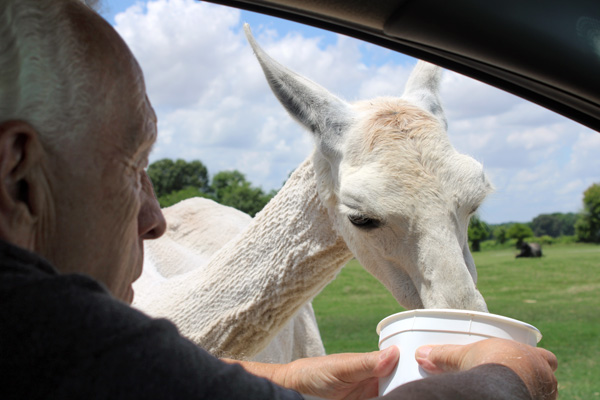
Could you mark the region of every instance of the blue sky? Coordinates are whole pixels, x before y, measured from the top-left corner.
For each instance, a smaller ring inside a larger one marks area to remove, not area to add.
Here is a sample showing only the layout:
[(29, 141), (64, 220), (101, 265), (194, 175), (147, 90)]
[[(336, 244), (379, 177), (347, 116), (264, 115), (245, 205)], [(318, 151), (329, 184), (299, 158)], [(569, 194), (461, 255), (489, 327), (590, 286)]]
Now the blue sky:
[[(279, 61), (349, 101), (384, 95), (400, 95), (414, 59), (352, 39), (313, 28), (261, 15), (190, 0), (104, 0), (101, 12), (128, 43), (144, 70), (149, 95), (159, 117), (159, 138), (151, 157), (151, 161), (166, 157), (202, 160), (212, 174), (228, 169), (239, 169), (254, 184), (266, 190), (277, 189), (290, 173), (311, 151), (312, 141), (286, 114), (271, 94), (242, 34), (242, 24), (248, 21), (261, 45)], [(449, 136), (456, 149), (481, 161), (497, 190), (486, 202), (479, 214), (487, 222), (529, 221), (540, 213), (580, 211), (583, 190), (600, 180), (600, 135), (560, 116), (501, 91), (446, 70), (441, 93), (449, 123)]]
[[(320, 29), (305, 25), (248, 11), (241, 11), (242, 21), (249, 23), (252, 27), (262, 25), (269, 29), (273, 29), (284, 34), (290, 31), (301, 31), (303, 36), (308, 38), (315, 37), (321, 38), (321, 45), (324, 46), (334, 44), (336, 39), (336, 35)], [(367, 65), (372, 64), (379, 64), (382, 62), (393, 60), (398, 63), (414, 63), (414, 59), (408, 56), (375, 46), (367, 46), (362, 49), (363, 60)], [(115, 16), (120, 13), (124, 12), (130, 7), (136, 4), (144, 4), (148, 1), (138, 0), (103, 0), (102, 14), (111, 24), (115, 24)]]

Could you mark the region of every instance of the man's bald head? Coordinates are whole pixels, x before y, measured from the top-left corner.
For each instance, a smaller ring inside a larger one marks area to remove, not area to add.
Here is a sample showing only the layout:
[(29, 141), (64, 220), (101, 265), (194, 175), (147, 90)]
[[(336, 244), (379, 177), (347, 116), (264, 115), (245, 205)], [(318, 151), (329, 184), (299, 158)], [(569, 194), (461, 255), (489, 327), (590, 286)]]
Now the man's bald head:
[(0, 11), (0, 36), (4, 42), (0, 50), (0, 68), (3, 72), (0, 76), (0, 123), (12, 120), (27, 121), (36, 129), (45, 148), (51, 152), (72, 145), (106, 120), (107, 115), (115, 119), (114, 110), (122, 109), (115, 102), (121, 101), (125, 91), (140, 91), (142, 77), (136, 62), (126, 45), (109, 24), (79, 0), (4, 0)]

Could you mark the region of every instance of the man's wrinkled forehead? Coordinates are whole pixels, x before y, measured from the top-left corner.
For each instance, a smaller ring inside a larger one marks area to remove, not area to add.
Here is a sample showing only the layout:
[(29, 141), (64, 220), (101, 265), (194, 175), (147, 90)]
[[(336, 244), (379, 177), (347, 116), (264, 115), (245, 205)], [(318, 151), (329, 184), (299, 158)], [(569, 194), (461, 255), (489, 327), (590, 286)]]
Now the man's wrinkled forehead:
[[(130, 114), (126, 115), (125, 119), (129, 125), (126, 140), (128, 141), (127, 146), (131, 146), (132, 150), (136, 151), (141, 147), (147, 147), (149, 143), (151, 145), (155, 142), (157, 134), (157, 117), (148, 97), (146, 91), (142, 71), (134, 57), (131, 56), (129, 61), (133, 66), (131, 81), (127, 83), (128, 93), (123, 93), (123, 99), (130, 102), (129, 104), (123, 104), (123, 110), (129, 110)], [(119, 77), (122, 79), (127, 77)]]
[(140, 66), (127, 45), (111, 25), (94, 12), (76, 2), (73, 5), (71, 16), (75, 29), (80, 32), (80, 36), (95, 76), (95, 85), (104, 92), (104, 98), (106, 102), (101, 106), (106, 108), (105, 112), (104, 123), (112, 122), (123, 125), (122, 134), (122, 143), (126, 151), (133, 153), (148, 145), (148, 142), (153, 143), (156, 137), (156, 116), (147, 96), (142, 72)]
[(157, 118), (148, 98), (145, 93), (140, 93), (129, 97), (133, 104), (125, 105), (131, 111), (123, 117), (117, 120), (125, 124), (122, 134), (121, 142), (126, 152), (133, 155), (142, 152), (149, 153), (157, 137)]

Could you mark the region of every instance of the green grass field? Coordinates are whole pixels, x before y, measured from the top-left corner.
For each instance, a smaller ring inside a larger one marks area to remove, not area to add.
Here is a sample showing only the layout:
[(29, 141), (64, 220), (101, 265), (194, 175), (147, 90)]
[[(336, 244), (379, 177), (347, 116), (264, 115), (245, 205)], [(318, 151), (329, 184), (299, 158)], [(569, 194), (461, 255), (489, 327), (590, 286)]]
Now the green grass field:
[[(487, 302), (490, 312), (507, 316), (527, 322), (537, 327), (545, 335), (539, 345), (555, 353), (559, 361), (558, 376), (560, 399), (587, 400), (600, 399), (600, 246), (577, 244), (565, 245), (546, 245), (543, 249), (544, 257), (536, 259), (514, 259), (515, 250), (492, 250), (474, 254), (479, 276), (478, 286)], [(375, 332), (376, 324), (386, 316), (403, 310), (382, 285), (353, 260), (342, 271), (336, 278), (313, 302), (324, 343), (328, 353), (376, 351), (378, 338)]]

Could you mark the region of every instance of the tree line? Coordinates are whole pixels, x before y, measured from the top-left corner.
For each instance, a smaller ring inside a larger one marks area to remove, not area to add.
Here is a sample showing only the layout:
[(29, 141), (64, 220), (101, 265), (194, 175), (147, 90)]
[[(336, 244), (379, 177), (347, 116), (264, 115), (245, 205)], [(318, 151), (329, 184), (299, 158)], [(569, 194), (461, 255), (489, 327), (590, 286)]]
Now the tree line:
[(519, 223), (487, 224), (476, 215), (472, 217), (469, 227), (468, 235), (472, 251), (480, 251), (482, 241), (492, 240), (499, 244), (503, 244), (510, 240), (515, 240), (516, 247), (520, 247), (525, 239), (534, 238), (538, 241), (552, 243), (554, 239), (565, 238), (575, 241), (593, 243), (600, 243), (600, 184), (594, 183), (583, 194), (583, 210), (579, 213), (562, 213), (540, 214), (528, 223)]
[[(262, 209), (277, 192), (273, 190), (265, 192), (259, 187), (253, 186), (246, 178), (244, 174), (236, 170), (218, 172), (210, 179), (207, 167), (200, 160), (186, 161), (181, 159), (173, 160), (165, 158), (150, 164), (147, 170), (161, 207), (167, 207), (185, 199), (193, 197), (203, 197), (211, 199), (221, 204), (233, 207), (253, 216)], [(468, 237), (473, 251), (479, 251), (482, 242), (492, 240), (499, 244), (503, 244), (513, 239), (518, 248), (526, 238), (535, 238), (544, 242), (559, 238), (572, 238), (577, 241), (585, 242), (600, 243), (600, 184), (596, 183), (590, 186), (583, 194), (583, 210), (579, 213), (562, 213), (540, 214), (528, 223), (487, 224), (476, 215), (472, 217), (468, 230)]]
[(153, 184), (155, 193), (162, 208), (167, 207), (186, 199), (194, 197), (202, 197), (211, 199), (221, 204), (233, 207), (254, 217), (256, 213), (260, 211), (276, 193), (276, 191), (265, 192), (259, 187), (253, 186), (246, 178), (244, 174), (236, 170), (218, 172), (210, 179), (207, 167), (200, 160), (186, 161), (181, 159), (173, 160), (165, 158), (157, 161), (148, 166), (147, 172)]

